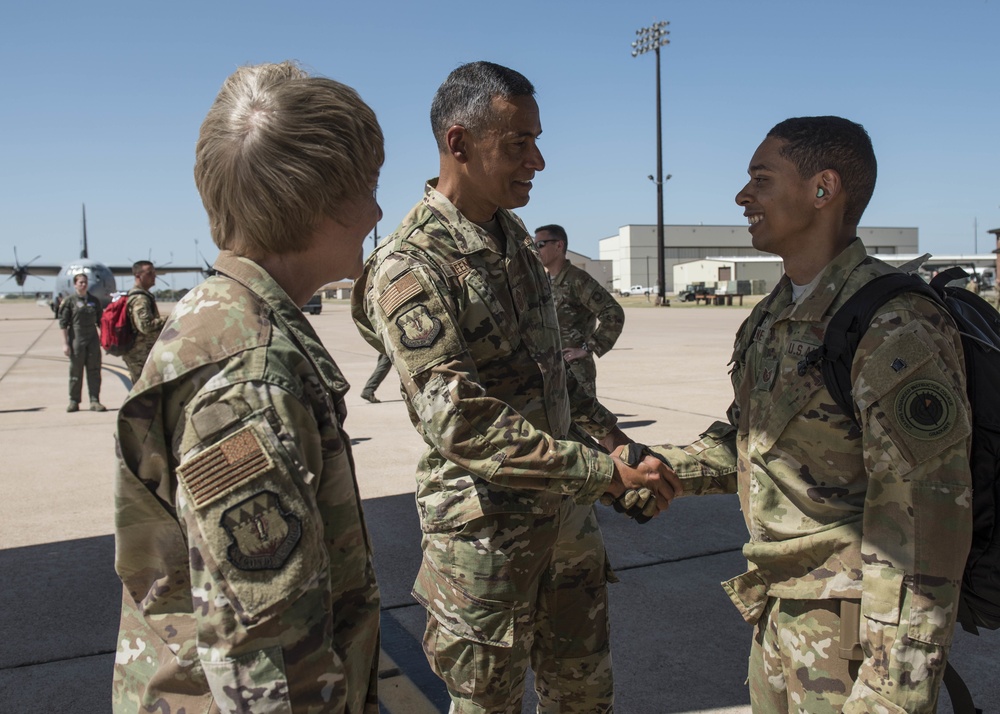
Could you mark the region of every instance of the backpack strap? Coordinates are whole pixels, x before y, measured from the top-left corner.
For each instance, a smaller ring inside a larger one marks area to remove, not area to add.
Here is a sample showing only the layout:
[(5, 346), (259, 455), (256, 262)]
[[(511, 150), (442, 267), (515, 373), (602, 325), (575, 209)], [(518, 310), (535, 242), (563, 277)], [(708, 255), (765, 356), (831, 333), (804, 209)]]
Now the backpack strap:
[(798, 365), (798, 374), (803, 375), (810, 366), (819, 363), (826, 387), (837, 405), (859, 426), (852, 394), (851, 370), (857, 347), (875, 316), (885, 303), (904, 292), (914, 292), (922, 294), (937, 302), (941, 302), (936, 292), (917, 276), (899, 272), (894, 272), (876, 277), (864, 285), (840, 307), (830, 320), (825, 332), (823, 345), (809, 353)]

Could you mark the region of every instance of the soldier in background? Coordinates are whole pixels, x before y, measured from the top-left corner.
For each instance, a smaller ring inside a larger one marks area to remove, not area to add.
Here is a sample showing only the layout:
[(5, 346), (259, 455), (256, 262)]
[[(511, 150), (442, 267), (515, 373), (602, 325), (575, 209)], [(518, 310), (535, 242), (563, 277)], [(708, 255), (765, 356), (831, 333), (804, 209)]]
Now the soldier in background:
[(923, 296), (905, 292), (882, 306), (857, 348), (852, 377), (855, 414), (844, 414), (827, 391), (819, 366), (803, 358), (822, 344), (827, 321), (864, 283), (896, 269), (869, 256), (855, 231), (875, 186), (876, 160), (868, 135), (861, 126), (836, 116), (789, 119), (773, 127), (750, 161), (748, 183), (735, 197), (747, 218), (754, 248), (781, 256), (786, 274), (739, 329), (731, 365), (735, 397), (727, 423), (717, 422), (693, 445), (652, 447), (670, 463), (690, 494), (738, 491), (751, 540), (743, 549), (751, 569), (723, 585), (744, 618), (755, 626), (749, 665), (750, 698), (754, 712), (934, 712), (954, 627), (963, 570), (971, 540), (970, 409), (966, 396), (962, 346), (956, 327), (943, 307)]
[(380, 403), (380, 400), (375, 396), (375, 392), (380, 385), (384, 380), (391, 368), (391, 361), (388, 356), (384, 354), (380, 354), (378, 358), (376, 366), (362, 390), (360, 396), (367, 401), (371, 403)]
[(581, 386), (591, 394), (596, 396), (596, 372), (595, 357), (601, 357), (612, 348), (622, 332), (624, 324), (624, 310), (609, 292), (590, 274), (572, 264), (567, 257), (568, 236), (561, 225), (551, 224), (536, 229), (534, 243), (543, 264), (551, 278), (565, 361)]
[(351, 88), (328, 79), (309, 76), (292, 63), (241, 67), (227, 79), (200, 129), (194, 175), (219, 252), (212, 276), (177, 303), (120, 413), (118, 427), (120, 461), (116, 484), (116, 569), (125, 587), (112, 690), (115, 712), (160, 711), (321, 712), (378, 714), (379, 597), (348, 437), (344, 430), (346, 381), (300, 308), (323, 284), (361, 274), (363, 241), (382, 213), (373, 195), (383, 157), (383, 135), (372, 111)]
[(150, 291), (156, 280), (155, 266), (149, 261), (136, 261), (131, 268), (135, 279), (134, 287), (128, 292), (127, 299), (128, 318), (135, 335), (133, 346), (122, 357), (129, 371), (133, 384), (138, 381), (144, 364), (165, 322), (160, 316), (155, 298)]
[(532, 83), (513, 70), (485, 61), (457, 67), (437, 91), (431, 109), (431, 125), (439, 148), (440, 178), (427, 183), (423, 199), (370, 257), (352, 295), (352, 311), (362, 335), (383, 354), (388, 354), (399, 374), (411, 419), (428, 446), (418, 465), (417, 501), (423, 533), (423, 560), (412, 592), (428, 611), (424, 648), (433, 670), (447, 683), (454, 713), (519, 712), (528, 660), (534, 670), (540, 711), (610, 712), (613, 696), (606, 585), (609, 568), (593, 505), (605, 492), (619, 497), (628, 486), (650, 486), (656, 510), (666, 508), (677, 484), (659, 461), (649, 456), (632, 467), (622, 459), (568, 438), (572, 417), (612, 449), (626, 442), (612, 415), (577, 387), (569, 396), (551, 288), (528, 233), (511, 210), (528, 203), (532, 177), (546, 166), (536, 143), (541, 127)]
[(100, 403), (101, 373), (100, 322), (103, 309), (99, 300), (88, 292), (89, 278), (84, 272), (74, 276), (74, 287), (76, 295), (67, 296), (59, 306), (59, 325), (63, 332), (64, 344), (63, 353), (70, 359), (69, 378), (69, 401), (66, 412), (77, 412), (81, 401), (83, 373), (85, 369), (91, 411), (103, 412), (107, 409)]

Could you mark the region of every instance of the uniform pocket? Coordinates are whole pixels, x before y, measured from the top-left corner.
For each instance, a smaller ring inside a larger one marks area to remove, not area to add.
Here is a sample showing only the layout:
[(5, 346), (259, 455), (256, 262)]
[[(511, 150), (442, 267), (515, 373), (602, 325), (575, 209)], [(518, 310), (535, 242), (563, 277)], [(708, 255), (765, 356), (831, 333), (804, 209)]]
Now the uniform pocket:
[(515, 611), (513, 603), (477, 598), (448, 580), (425, 559), (422, 564), (411, 593), (444, 628), (462, 639), (509, 649), (513, 646)]
[(215, 702), (222, 713), (259, 714), (291, 714), (292, 709), (288, 696), (288, 686), (284, 670), (283, 656), (280, 647), (275, 646), (239, 657), (213, 661), (209, 657), (210, 650), (202, 650), (202, 666), (205, 673)]

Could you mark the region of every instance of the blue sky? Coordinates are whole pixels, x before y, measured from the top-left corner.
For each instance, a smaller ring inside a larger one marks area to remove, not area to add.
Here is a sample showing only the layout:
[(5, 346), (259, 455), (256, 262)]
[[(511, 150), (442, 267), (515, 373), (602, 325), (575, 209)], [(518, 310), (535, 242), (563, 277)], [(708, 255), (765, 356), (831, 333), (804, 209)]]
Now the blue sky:
[(770, 126), (791, 115), (840, 114), (867, 126), (881, 164), (878, 187), (862, 223), (871, 226), (917, 226), (922, 249), (939, 254), (993, 249), (989, 229), (1000, 227), (1000, 47), (1000, 0), (911, 1), (845, 0), (838, 2), (704, 0), (593, 2), (524, 1), (455, 3), (225, 0), (161, 2), (39, 2), (6, 4), (0, 29), (0, 260), (11, 263), (15, 245), (22, 260), (41, 254), (40, 262), (62, 262), (78, 252), (81, 204), (86, 203), (91, 256), (110, 263), (146, 258), (181, 263), (216, 254), (191, 174), (198, 127), (224, 78), (238, 65), (295, 58), (311, 71), (349, 83), (375, 110), (385, 131), (387, 158), (380, 180), (381, 236), (389, 233), (421, 194), (423, 181), (437, 173), (437, 154), (427, 119), (431, 97), (449, 71), (464, 62), (485, 58), (518, 69), (535, 83), (544, 132), (541, 144), (548, 166), (536, 179), (530, 204), (519, 211), (529, 228), (554, 221), (567, 227), (573, 248), (596, 257), (598, 241), (629, 223), (656, 222), (656, 190), (646, 176), (655, 172), (655, 62), (653, 54), (632, 58), (629, 50), (636, 29), (661, 19), (671, 21), (671, 45), (662, 51), (664, 162), (666, 223), (743, 224), (733, 198), (746, 179), (746, 163)]

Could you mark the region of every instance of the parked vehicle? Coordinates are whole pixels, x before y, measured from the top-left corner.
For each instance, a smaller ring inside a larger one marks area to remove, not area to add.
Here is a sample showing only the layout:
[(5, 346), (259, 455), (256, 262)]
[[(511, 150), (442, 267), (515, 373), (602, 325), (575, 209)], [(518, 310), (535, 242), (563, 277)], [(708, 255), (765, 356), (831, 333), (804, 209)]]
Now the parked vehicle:
[(316, 315), (320, 314), (322, 310), (322, 296), (318, 294), (313, 295), (302, 309), (304, 313)]
[(648, 295), (651, 293), (651, 289), (647, 287), (640, 285), (634, 285), (629, 288), (625, 290), (620, 291), (621, 296), (640, 295)]

